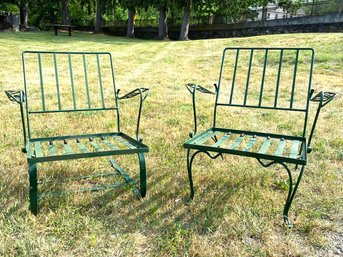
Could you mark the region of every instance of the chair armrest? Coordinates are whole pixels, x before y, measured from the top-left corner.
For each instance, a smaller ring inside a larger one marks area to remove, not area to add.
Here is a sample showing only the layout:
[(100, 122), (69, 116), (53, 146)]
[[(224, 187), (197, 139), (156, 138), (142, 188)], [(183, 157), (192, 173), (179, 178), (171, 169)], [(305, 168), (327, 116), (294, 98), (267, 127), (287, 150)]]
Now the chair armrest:
[(185, 85), (187, 89), (192, 95), (193, 109), (194, 127), (194, 131), (189, 133), (189, 136), (192, 138), (197, 132), (197, 124), (196, 105), (196, 100), (195, 96), (197, 91), (198, 91), (205, 94), (211, 94), (216, 95), (218, 91), (218, 87), (217, 84), (212, 85), (215, 87), (215, 92), (213, 92), (202, 86), (197, 84), (189, 83)]
[(205, 88), (200, 85), (189, 83), (190, 84), (186, 84), (186, 87), (191, 94), (195, 93), (195, 89), (196, 90), (202, 93), (209, 94), (216, 94), (217, 89), (217, 85), (215, 83), (214, 86), (216, 91), (214, 92), (211, 91)]
[(25, 122), (25, 118), (23, 104), (25, 101), (25, 95), (24, 91), (20, 90), (6, 90), (5, 92), (10, 101), (18, 103), (20, 106), (21, 118), (23, 130), (23, 133), (24, 145), (22, 149), (23, 152), (26, 153), (26, 149), (27, 139)]
[(23, 91), (21, 90), (5, 90), (5, 92), (10, 101), (16, 102), (16, 103), (20, 104), (24, 102), (25, 102), (25, 95)]
[(333, 100), (336, 96), (337, 94), (336, 92), (322, 91), (321, 91), (313, 97), (311, 99), (312, 102), (319, 102), (322, 108), (323, 107)]
[(145, 100), (149, 94), (150, 93), (150, 89), (148, 88), (138, 88), (128, 93), (123, 96), (119, 97), (119, 95), (120, 89), (117, 90), (117, 99), (119, 100), (123, 100), (132, 98), (136, 96), (139, 96), (140, 98), (139, 109), (137, 121), (136, 134), (136, 139), (141, 142), (143, 141), (143, 139), (139, 134), (140, 121), (142, 109), (142, 105)]
[[(315, 96), (310, 99), (310, 101), (314, 102), (318, 102), (318, 106), (316, 114), (314, 120), (311, 130), (309, 139), (308, 142), (307, 151), (309, 154), (312, 150), (311, 144), (314, 132), (317, 122), (321, 108), (328, 104), (330, 102), (336, 97), (337, 93), (333, 92), (326, 91), (322, 91), (318, 93)], [(310, 92), (313, 93), (313, 92), (314, 91)]]
[[(143, 96), (143, 100), (141, 101), (144, 101), (149, 94), (150, 93), (150, 89), (148, 88), (137, 88), (132, 91), (121, 97), (118, 96), (118, 100), (120, 100), (132, 98), (138, 95), (142, 95), (143, 93), (147, 93)], [(119, 95), (120, 89), (117, 90), (117, 95)]]

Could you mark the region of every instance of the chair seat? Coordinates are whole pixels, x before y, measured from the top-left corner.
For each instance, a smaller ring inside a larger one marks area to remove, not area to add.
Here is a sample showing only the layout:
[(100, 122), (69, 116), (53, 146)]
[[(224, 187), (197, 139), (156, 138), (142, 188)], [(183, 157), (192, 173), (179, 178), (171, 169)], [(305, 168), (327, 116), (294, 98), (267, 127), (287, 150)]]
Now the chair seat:
[(273, 134), (249, 131), (224, 129), (220, 128), (211, 128), (197, 135), (183, 144), (185, 148), (211, 152), (224, 153), (251, 157), (279, 162), (293, 163), (302, 165), (306, 164), (306, 138), (285, 135)]
[(148, 152), (149, 150), (147, 146), (123, 133), (119, 132), (117, 133), (103, 133), (97, 134), (77, 135), (30, 139), (26, 147), (28, 160), (36, 162), (59, 161), (59, 160), (76, 159), (94, 157), (108, 156), (112, 155), (131, 154)]

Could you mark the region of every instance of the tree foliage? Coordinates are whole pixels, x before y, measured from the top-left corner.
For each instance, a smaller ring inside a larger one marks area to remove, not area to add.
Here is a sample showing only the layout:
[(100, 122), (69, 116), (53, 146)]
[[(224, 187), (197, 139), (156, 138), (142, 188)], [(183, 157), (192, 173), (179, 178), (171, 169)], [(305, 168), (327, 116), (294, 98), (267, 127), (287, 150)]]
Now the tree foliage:
[(279, 6), (289, 13), (296, 13), (296, 12), (301, 6), (302, 5), (300, 1), (288, 0), (283, 0), (279, 1)]
[(2, 0), (0, 4), (0, 10), (20, 13), (21, 25), (27, 26), (27, 19), (30, 26), (31, 25), (43, 28), (48, 24), (53, 23), (70, 23), (73, 25), (94, 27), (97, 32), (101, 31), (102, 26), (107, 24), (118, 25), (118, 21), (121, 21), (120, 25), (128, 25), (127, 37), (134, 37), (134, 26), (148, 24), (143, 21), (149, 19), (154, 21), (154, 25), (158, 25), (158, 38), (163, 40), (168, 38), (168, 25), (182, 24), (180, 28), (181, 33), (179, 38), (184, 40), (188, 38), (188, 29), (194, 17), (201, 17), (201, 21), (210, 24), (212, 23), (214, 17), (224, 23), (238, 21), (248, 17), (253, 17), (254, 13), (250, 7), (262, 7), (262, 20), (265, 20), (267, 15), (267, 5), (270, 3), (278, 3), (280, 7), (289, 13), (295, 13), (300, 7), (308, 14), (317, 15), (329, 13), (343, 13), (343, 0), (234, 0), (48, 0)]
[(2, 2), (0, 2), (0, 10), (7, 13), (19, 14), (19, 10), (18, 6), (12, 3)]

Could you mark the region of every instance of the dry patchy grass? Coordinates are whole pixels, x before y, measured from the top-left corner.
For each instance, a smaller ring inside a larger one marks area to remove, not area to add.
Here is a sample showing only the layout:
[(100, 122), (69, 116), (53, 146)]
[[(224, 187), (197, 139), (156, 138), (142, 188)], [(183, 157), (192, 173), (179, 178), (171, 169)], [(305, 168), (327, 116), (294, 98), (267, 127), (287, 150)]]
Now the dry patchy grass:
[[(254, 159), (226, 156), (224, 161), (213, 161), (202, 156), (195, 161), (194, 174), (196, 197), (191, 205), (186, 205), (185, 200), (189, 192), (186, 170), (185, 152), (182, 146), (192, 128), (191, 97), (183, 85), (188, 82), (195, 82), (210, 86), (218, 77), (222, 49), (227, 46), (275, 46), (314, 47), (316, 54), (313, 87), (317, 89), (330, 89), (341, 93), (343, 84), (343, 34), (300, 34), (263, 36), (248, 38), (203, 40), (186, 42), (129, 40), (115, 37), (76, 33), (71, 37), (63, 36), (56, 37), (49, 33), (0, 33), (0, 91), (23, 88), (21, 50), (53, 50), (110, 51), (114, 57), (117, 85), (124, 93), (141, 85), (150, 87), (152, 91), (144, 106), (141, 128), (145, 143), (151, 148), (147, 156), (148, 178), (148, 196), (140, 201), (128, 189), (71, 195), (41, 200), (40, 214), (34, 217), (28, 210), (28, 185), (26, 160), (20, 149), (22, 143), (19, 111), (17, 106), (7, 100), (4, 93), (0, 93), (0, 140), (0, 255), (17, 256), (199, 256), (332, 256), (342, 254), (343, 192), (342, 184), (343, 144), (342, 129), (343, 119), (341, 98), (335, 101), (323, 110), (315, 137), (314, 150), (311, 154), (299, 191), (290, 212), (295, 224), (293, 230), (282, 226), (282, 208), (287, 192), (281, 183), (287, 178), (281, 168), (263, 169)], [(68, 176), (110, 168), (105, 158), (64, 162), (41, 166), (40, 176)], [(199, 96), (200, 131), (210, 126), (212, 117), (213, 97)], [(129, 101), (123, 103), (123, 130), (134, 136), (136, 105)], [(135, 158), (123, 157), (119, 160), (137, 178), (137, 164)], [(67, 122), (69, 117), (63, 117), (60, 122)]]

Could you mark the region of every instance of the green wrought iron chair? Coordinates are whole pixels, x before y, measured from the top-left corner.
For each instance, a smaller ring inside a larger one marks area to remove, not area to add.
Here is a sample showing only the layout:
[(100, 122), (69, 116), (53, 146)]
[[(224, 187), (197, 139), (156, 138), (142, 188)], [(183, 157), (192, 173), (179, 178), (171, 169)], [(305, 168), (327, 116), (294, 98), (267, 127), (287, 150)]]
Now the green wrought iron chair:
[[(189, 134), (191, 138), (183, 144), (187, 151), (187, 167), (190, 186), (190, 199), (194, 198), (194, 191), (192, 173), (192, 165), (195, 158), (198, 154), (203, 153), (213, 159), (229, 154), (255, 158), (264, 167), (269, 167), (275, 164), (283, 166), (287, 172), (289, 179), (289, 188), (283, 212), (283, 218), (285, 223), (292, 226), (288, 216), (289, 210), (297, 190), (307, 162), (307, 155), (312, 149), (311, 144), (313, 135), (321, 108), (330, 102), (337, 95), (332, 92), (320, 92), (312, 98), (314, 91), (311, 87), (314, 58), (314, 50), (307, 48), (242, 48), (230, 47), (224, 49), (221, 65), (218, 84), (214, 85), (215, 93), (197, 84), (186, 84), (188, 91), (192, 94), (194, 121), (194, 132)], [(201, 133), (197, 133), (196, 92), (215, 95), (214, 118), (212, 127)], [(310, 100), (319, 104), (310, 133), (307, 139), (307, 128), (310, 104)], [(295, 164), (295, 173), (301, 167), (294, 185), (294, 174), (289, 167)], [(278, 128), (284, 128), (282, 133), (274, 132), (272, 128), (273, 124)], [(221, 121), (230, 120), (229, 125), (219, 125), (218, 115)], [(243, 123), (247, 123), (244, 129), (239, 128)], [(243, 113), (244, 110), (251, 110), (247, 113)], [(298, 125), (295, 129), (292, 125)], [(238, 124), (238, 128), (233, 128)]]
[[(38, 199), (48, 195), (66, 192), (38, 192), (38, 185), (45, 182), (38, 178), (37, 165), (42, 163), (85, 158), (102, 157), (108, 156), (110, 164), (117, 172), (111, 173), (93, 174), (79, 177), (79, 179), (99, 178), (119, 174), (125, 179), (124, 183), (107, 184), (82, 188), (76, 191), (94, 191), (114, 188), (124, 184), (128, 184), (133, 187), (134, 192), (142, 197), (146, 196), (146, 166), (144, 154), (149, 151), (148, 147), (142, 143), (142, 138), (139, 137), (139, 128), (143, 101), (148, 97), (149, 89), (145, 88), (138, 88), (123, 96), (120, 96), (115, 84), (113, 63), (111, 54), (107, 52), (66, 52), (44, 51), (23, 51), (22, 56), (23, 71), (25, 91), (21, 90), (17, 91), (10, 90), (5, 92), (9, 99), (19, 104), (20, 108), (23, 131), (23, 146), (22, 151), (26, 154), (28, 165), (30, 210), (33, 214), (38, 214)], [(139, 95), (139, 107), (136, 131), (136, 140), (121, 131), (119, 101), (131, 98)], [(139, 187), (123, 168), (115, 161), (114, 157), (120, 155), (137, 155), (139, 162)], [(98, 131), (104, 117), (107, 117), (106, 131)], [(60, 123), (58, 115), (67, 115), (67, 119)], [(73, 130), (85, 131), (75, 135)], [(52, 181), (47, 182), (61, 184), (60, 180)], [(39, 130), (39, 126), (46, 125), (44, 129)], [(57, 118), (57, 122), (53, 123), (52, 118)], [(60, 130), (67, 134), (60, 135)], [(94, 133), (86, 132), (90, 130)]]

